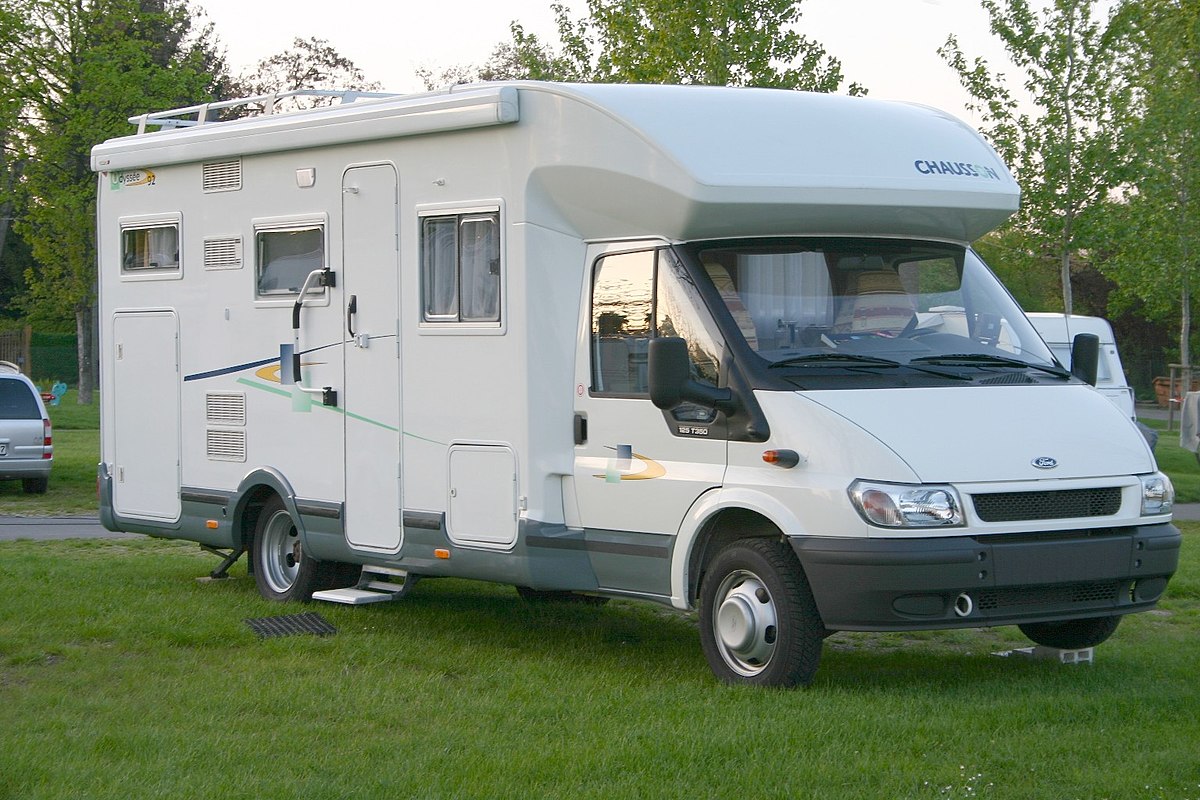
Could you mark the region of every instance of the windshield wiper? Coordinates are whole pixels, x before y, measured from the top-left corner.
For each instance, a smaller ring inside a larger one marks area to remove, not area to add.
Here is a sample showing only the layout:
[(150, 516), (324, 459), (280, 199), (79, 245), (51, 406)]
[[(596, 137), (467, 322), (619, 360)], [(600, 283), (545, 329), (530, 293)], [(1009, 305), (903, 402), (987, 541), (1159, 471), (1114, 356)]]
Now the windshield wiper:
[(810, 365), (823, 366), (827, 365), (838, 366), (838, 362), (850, 366), (868, 366), (894, 368), (902, 365), (898, 362), (883, 358), (845, 353), (817, 353), (815, 354), (799, 355), (775, 362), (768, 366), (772, 369), (785, 366), (803, 366)]
[(971, 353), (961, 353), (919, 357), (912, 359), (912, 363), (928, 364), (942, 366), (996, 366), (1038, 370), (1060, 378), (1068, 378), (1072, 375), (1067, 371), (1057, 367), (1047, 365), (1045, 366), (1007, 357), (987, 354)]

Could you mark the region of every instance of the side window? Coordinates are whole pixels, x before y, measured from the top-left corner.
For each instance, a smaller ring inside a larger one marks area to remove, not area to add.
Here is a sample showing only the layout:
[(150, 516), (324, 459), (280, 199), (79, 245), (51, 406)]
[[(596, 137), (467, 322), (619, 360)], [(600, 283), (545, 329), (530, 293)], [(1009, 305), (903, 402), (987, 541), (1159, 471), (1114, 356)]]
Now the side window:
[(667, 250), (628, 253), (604, 257), (597, 264), (594, 275), (592, 298), (592, 383), (594, 392), (619, 395), (640, 395), (648, 392), (647, 359), (649, 340), (657, 336), (679, 336), (687, 341), (692, 363), (693, 379), (716, 386), (718, 382), (722, 343), (696, 287), (679, 262)]
[(647, 369), (648, 343), (653, 334), (655, 252), (646, 251), (604, 257), (596, 265), (592, 294), (592, 383), (594, 392), (609, 394), (643, 394), (648, 392)]
[(420, 230), (422, 274), (423, 318), (425, 322), (442, 323), (499, 323), (501, 318), (501, 256), (499, 211), (422, 217)]
[(255, 238), (257, 293), (260, 297), (294, 294), (300, 291), (307, 276), (314, 270), (326, 267), (324, 225), (304, 225), (304, 226), (256, 229)]
[(121, 227), (121, 270), (123, 275), (152, 275), (166, 273), (178, 273), (180, 269), (180, 226), (178, 220), (137, 223), (123, 223)]

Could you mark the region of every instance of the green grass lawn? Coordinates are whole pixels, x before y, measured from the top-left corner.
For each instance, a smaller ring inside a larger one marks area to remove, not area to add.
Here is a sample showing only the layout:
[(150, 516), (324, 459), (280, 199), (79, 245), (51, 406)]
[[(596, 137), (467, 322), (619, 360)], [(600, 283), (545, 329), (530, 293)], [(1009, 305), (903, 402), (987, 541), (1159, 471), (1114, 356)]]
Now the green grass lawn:
[[(701, 654), (694, 616), (644, 604), (616, 600), (605, 607), (523, 602), (510, 587), (455, 580), (426, 580), (402, 601), (368, 607), (276, 605), (261, 600), (241, 564), (227, 583), (197, 583), (217, 562), (191, 545), (147, 540), (0, 543), (0, 798), (362, 798), (366, 797), (595, 798), (1200, 798), (1200, 524), (1185, 524), (1184, 562), (1159, 610), (1129, 618), (1088, 666), (992, 656), (992, 652), (1027, 645), (1015, 628), (901, 635), (838, 634), (830, 639), (814, 686), (793, 692), (723, 687), (713, 680)], [(336, 636), (257, 639), (244, 619), (315, 609), (338, 628)]]

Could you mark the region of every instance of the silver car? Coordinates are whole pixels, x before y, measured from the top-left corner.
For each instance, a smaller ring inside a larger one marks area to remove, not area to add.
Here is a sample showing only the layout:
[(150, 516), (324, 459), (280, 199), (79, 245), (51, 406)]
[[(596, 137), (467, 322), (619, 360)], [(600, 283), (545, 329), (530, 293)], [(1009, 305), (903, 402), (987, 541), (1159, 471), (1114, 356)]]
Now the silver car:
[(7, 362), (0, 362), (0, 480), (21, 479), (25, 493), (46, 493), (53, 460), (52, 433), (50, 420), (37, 388), (13, 365)]

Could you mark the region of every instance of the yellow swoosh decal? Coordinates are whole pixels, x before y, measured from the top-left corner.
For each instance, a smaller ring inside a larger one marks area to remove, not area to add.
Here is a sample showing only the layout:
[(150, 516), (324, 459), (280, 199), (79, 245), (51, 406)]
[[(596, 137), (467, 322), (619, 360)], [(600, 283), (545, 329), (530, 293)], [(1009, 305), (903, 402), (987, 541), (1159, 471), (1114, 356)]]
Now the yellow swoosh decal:
[[(635, 473), (629, 473), (620, 475), (620, 481), (633, 480), (651, 480), (661, 477), (666, 474), (666, 468), (658, 462), (641, 454), (633, 453), (631, 460), (636, 460), (642, 462), (645, 468), (640, 471)], [(595, 474), (594, 477), (602, 479), (607, 479), (606, 474)]]
[[(278, 384), (281, 383), (280, 375), (281, 367), (277, 362), (275, 364), (262, 367), (255, 372), (255, 375), (261, 379)], [(303, 367), (323, 364), (326, 362), (302, 362), (301, 366)]]

